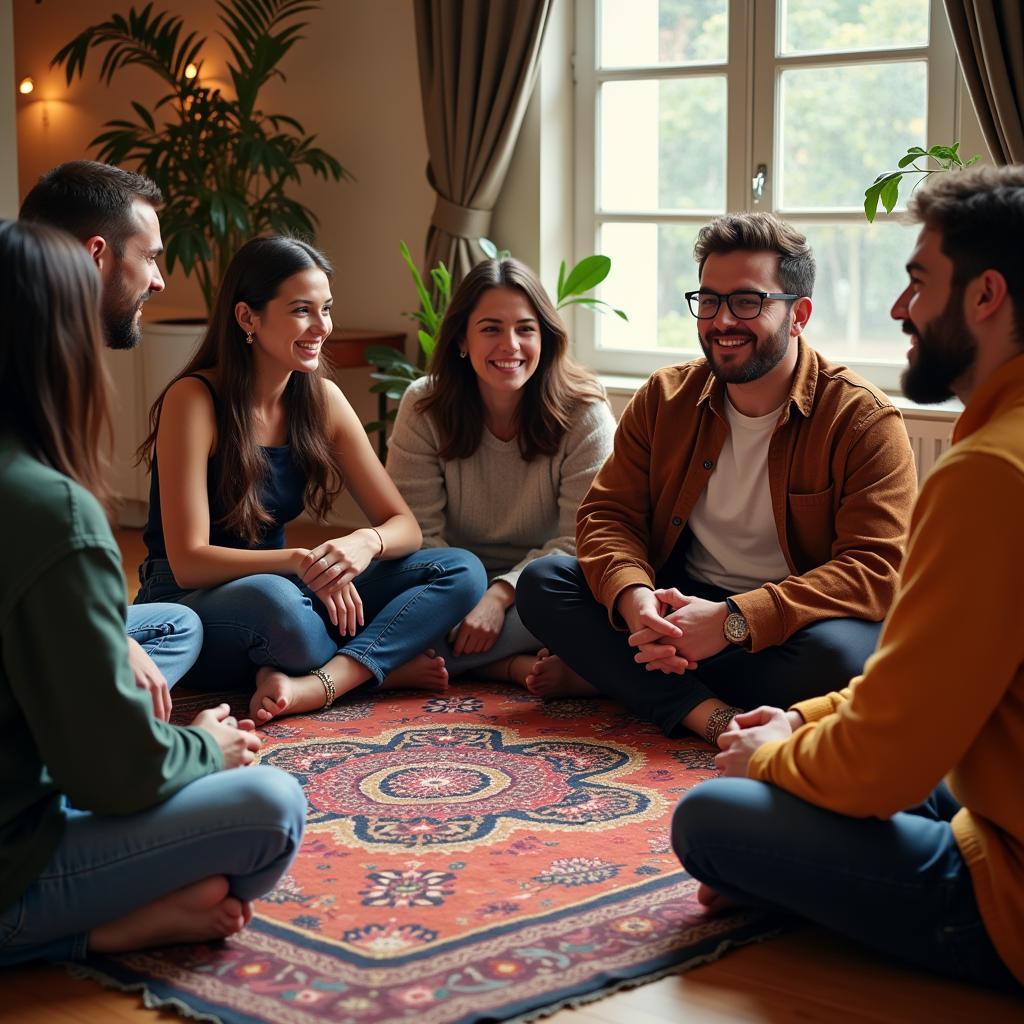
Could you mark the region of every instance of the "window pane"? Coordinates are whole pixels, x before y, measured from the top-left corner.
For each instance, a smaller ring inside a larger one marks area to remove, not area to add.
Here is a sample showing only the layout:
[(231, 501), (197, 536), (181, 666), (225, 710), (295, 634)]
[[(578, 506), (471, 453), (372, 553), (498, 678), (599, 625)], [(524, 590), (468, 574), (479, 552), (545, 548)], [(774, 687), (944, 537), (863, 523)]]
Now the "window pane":
[(789, 70), (781, 75), (779, 151), (781, 158), (775, 205), (782, 209), (856, 209), (862, 207), (864, 190), (880, 173), (894, 169), (897, 161), (911, 145), (925, 145), (927, 90), (927, 70), (924, 60), (859, 66)]
[(698, 62), (725, 61), (727, 56), (728, 0), (603, 0), (600, 6), (599, 23), (599, 66), (607, 68), (682, 64)]
[(726, 83), (725, 76), (702, 76), (672, 80), (605, 83), (601, 88), (600, 145), (600, 208), (605, 210), (634, 211), (668, 209), (725, 211)]
[(683, 293), (697, 287), (697, 269), (693, 257), (693, 246), (699, 226), (694, 225), (604, 224), (598, 249), (612, 259), (612, 269), (599, 296), (614, 306), (625, 310), (630, 319), (627, 324), (614, 315), (597, 316), (595, 324), (599, 347), (632, 350), (663, 348), (697, 350), (696, 321), (688, 310)]
[(817, 273), (812, 315), (807, 330), (808, 341), (831, 360), (840, 362), (875, 361), (905, 362), (908, 341), (899, 322), (890, 319), (890, 307), (906, 283), (905, 264), (913, 248), (918, 228), (891, 221), (886, 223), (837, 225), (798, 225), (807, 236), (816, 257)]
[(927, 45), (929, 37), (929, 0), (817, 0), (779, 0), (780, 49), (782, 54), (834, 51), (851, 51)]

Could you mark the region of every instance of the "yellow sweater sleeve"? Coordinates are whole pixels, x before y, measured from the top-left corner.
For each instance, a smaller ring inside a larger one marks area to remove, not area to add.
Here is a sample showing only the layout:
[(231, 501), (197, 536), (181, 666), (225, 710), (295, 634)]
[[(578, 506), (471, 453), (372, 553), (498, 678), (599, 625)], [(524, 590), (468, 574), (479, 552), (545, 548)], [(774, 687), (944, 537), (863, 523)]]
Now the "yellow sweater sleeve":
[(1024, 506), (1024, 477), (1017, 466), (987, 451), (952, 452), (926, 480), (914, 513), (899, 589), (876, 651), (850, 689), (848, 701), (837, 694), (808, 703), (809, 723), (787, 740), (765, 744), (752, 755), (748, 776), (774, 784), (821, 807), (852, 816), (885, 818), (922, 800), (961, 759), (1008, 688), (1024, 658), (1024, 629), (1020, 628), (1024, 598), (1024, 526), (1004, 510)]

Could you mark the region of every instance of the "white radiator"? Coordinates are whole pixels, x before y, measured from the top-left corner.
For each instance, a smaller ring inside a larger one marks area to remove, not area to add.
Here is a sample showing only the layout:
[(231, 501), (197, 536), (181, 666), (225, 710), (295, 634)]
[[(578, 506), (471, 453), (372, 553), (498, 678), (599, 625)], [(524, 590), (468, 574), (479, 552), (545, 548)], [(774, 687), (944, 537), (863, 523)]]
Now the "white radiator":
[(917, 409), (904, 409), (903, 414), (917, 466), (919, 484), (923, 480), (938, 459), (950, 446), (950, 439), (956, 417), (956, 413), (924, 411)]

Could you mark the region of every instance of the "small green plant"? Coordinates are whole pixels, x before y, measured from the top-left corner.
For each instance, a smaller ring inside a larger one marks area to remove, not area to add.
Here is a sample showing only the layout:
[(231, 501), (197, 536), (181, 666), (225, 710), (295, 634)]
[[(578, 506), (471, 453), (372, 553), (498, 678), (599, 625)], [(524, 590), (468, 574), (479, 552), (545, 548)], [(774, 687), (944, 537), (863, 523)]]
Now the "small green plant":
[[(919, 146), (910, 147), (897, 164), (898, 169), (879, 175), (865, 191), (864, 208), (867, 221), (874, 222), (880, 202), (887, 213), (891, 213), (898, 203), (900, 184), (905, 176), (917, 175), (920, 179), (914, 184), (915, 188), (931, 174), (967, 168), (981, 159), (977, 153), (965, 162), (959, 155), (959, 141), (948, 146), (936, 145), (926, 149)], [(917, 161), (923, 161), (923, 167)]]
[[(397, 402), (411, 383), (424, 375), (436, 348), (440, 328), (451, 297), (452, 278), (443, 261), (430, 271), (433, 293), (427, 287), (404, 241), (399, 243), (401, 255), (409, 269), (420, 301), (420, 309), (407, 315), (418, 324), (419, 359), (417, 364), (410, 363), (402, 352), (386, 346), (370, 346), (364, 351), (367, 361), (378, 368), (371, 375), (375, 382), (369, 390)], [(612, 312), (623, 320), (629, 321), (625, 312), (587, 294), (604, 281), (611, 269), (611, 258), (601, 254), (594, 254), (579, 261), (567, 274), (565, 261), (561, 262), (556, 292), (556, 309), (578, 304), (600, 313)], [(512, 254), (507, 250), (499, 250), (490, 239), (482, 238), (478, 242), (487, 257), (493, 259), (507, 258)], [(364, 424), (368, 434), (383, 430), (397, 415), (397, 409), (391, 408), (383, 419)]]

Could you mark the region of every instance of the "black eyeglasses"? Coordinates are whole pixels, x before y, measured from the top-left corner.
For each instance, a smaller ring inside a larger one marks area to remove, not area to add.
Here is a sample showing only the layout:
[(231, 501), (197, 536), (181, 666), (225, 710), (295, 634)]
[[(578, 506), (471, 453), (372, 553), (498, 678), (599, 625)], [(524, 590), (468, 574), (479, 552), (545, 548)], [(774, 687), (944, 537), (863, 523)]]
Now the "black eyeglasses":
[(708, 290), (697, 290), (685, 293), (692, 315), (699, 320), (711, 320), (718, 314), (722, 300), (726, 301), (729, 309), (737, 319), (746, 320), (756, 319), (761, 314), (765, 300), (797, 300), (800, 296), (790, 293), (774, 293), (742, 290), (726, 294), (721, 294)]

